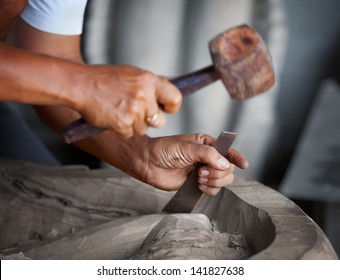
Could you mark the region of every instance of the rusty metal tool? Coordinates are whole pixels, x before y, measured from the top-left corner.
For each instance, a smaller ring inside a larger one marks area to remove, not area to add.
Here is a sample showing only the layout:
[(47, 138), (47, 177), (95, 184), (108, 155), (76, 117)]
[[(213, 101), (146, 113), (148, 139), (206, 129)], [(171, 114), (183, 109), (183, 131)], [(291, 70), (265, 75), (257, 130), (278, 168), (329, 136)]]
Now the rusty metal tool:
[[(198, 185), (198, 176), (197, 171), (201, 164), (198, 165), (190, 174), (184, 183), (171, 199), (165, 206), (161, 212), (168, 213), (190, 213), (193, 209), (201, 197), (203, 193), (199, 190)], [(233, 142), (236, 137), (235, 133), (223, 131), (220, 135), (216, 140), (212, 146), (221, 154), (225, 156), (227, 153)]]
[[(243, 100), (249, 98), (265, 91), (272, 87), (275, 82), (275, 77), (270, 55), (268, 50), (261, 37), (254, 29), (247, 25), (241, 25), (230, 29), (212, 39), (209, 43), (209, 47), (211, 55), (214, 64), (198, 71), (170, 80), (182, 93), (185, 96), (219, 79), (221, 79), (232, 98), (238, 100)], [(106, 130), (102, 128), (97, 128), (89, 124), (82, 118), (75, 121), (62, 129), (61, 133), (66, 143), (71, 143), (94, 135)]]

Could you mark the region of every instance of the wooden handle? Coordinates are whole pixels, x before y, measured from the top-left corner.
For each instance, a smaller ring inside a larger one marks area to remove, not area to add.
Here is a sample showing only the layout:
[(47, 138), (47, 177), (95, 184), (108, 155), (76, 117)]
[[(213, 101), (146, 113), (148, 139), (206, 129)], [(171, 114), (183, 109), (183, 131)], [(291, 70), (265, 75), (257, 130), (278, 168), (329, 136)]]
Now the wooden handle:
[[(184, 97), (219, 79), (218, 75), (215, 71), (213, 66), (210, 66), (192, 73), (188, 74), (172, 79), (171, 81), (181, 92)], [(93, 136), (106, 130), (103, 128), (99, 128), (95, 127), (88, 123), (82, 118), (81, 118), (64, 127), (61, 131), (61, 133), (66, 143), (71, 143)]]
[(215, 72), (215, 70), (213, 66), (209, 66), (207, 67), (202, 69), (173, 79), (171, 81), (181, 92), (183, 96), (186, 96), (200, 89), (205, 86), (210, 84), (218, 79), (219, 79), (219, 75)]
[(79, 119), (74, 121), (68, 125), (63, 128), (60, 132), (63, 137), (65, 142), (68, 144), (93, 136), (102, 132), (106, 130), (107, 129), (96, 127), (88, 123), (82, 118)]

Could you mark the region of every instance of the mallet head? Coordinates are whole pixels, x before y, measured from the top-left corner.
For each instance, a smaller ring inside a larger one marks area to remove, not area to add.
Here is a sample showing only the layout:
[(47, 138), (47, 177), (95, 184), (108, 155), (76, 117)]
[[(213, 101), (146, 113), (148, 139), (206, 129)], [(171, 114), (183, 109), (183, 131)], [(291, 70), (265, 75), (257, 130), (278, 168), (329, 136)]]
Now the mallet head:
[(270, 55), (267, 48), (259, 34), (253, 29), (247, 25), (243, 25), (230, 29), (214, 38), (209, 42), (209, 46), (215, 70), (219, 74), (222, 81), (233, 99), (241, 100), (249, 98), (265, 91), (272, 87), (275, 82), (275, 77)]

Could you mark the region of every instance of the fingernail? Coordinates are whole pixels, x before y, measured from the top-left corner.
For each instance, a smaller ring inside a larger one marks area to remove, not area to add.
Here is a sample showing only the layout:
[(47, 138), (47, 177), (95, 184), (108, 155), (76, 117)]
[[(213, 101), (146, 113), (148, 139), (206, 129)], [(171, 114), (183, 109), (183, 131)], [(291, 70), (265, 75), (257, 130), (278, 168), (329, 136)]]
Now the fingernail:
[(244, 169), (248, 168), (249, 166), (249, 162), (247, 160), (244, 165)]
[(201, 170), (200, 175), (200, 176), (207, 177), (209, 175), (209, 171), (207, 170)]
[(208, 189), (208, 186), (204, 185), (199, 185), (199, 189), (204, 192), (205, 191)]
[(198, 180), (199, 183), (207, 183), (208, 182), (208, 178), (203, 177), (199, 177)]
[(217, 164), (220, 168), (225, 169), (229, 168), (230, 164), (225, 158), (220, 158), (219, 160), (218, 158)]

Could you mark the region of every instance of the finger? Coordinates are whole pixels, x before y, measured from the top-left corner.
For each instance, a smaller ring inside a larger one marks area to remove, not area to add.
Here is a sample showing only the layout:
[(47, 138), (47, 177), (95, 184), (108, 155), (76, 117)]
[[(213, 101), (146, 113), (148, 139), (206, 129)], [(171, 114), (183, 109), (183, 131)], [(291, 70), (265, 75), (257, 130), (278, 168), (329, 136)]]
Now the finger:
[(202, 185), (204, 184), (200, 185), (199, 184), (199, 189), (205, 194), (209, 196), (215, 196), (219, 193), (221, 189), (220, 188), (216, 188), (210, 187), (206, 185)]
[(111, 130), (115, 131), (116, 133), (125, 138), (129, 138), (129, 137), (133, 136), (134, 132), (133, 127), (133, 119), (129, 116), (126, 115), (121, 117), (116, 116), (110, 119), (109, 123), (111, 124)]
[(201, 133), (196, 133), (198, 134), (183, 135), (179, 135), (180, 139), (180, 140), (198, 144), (208, 145), (212, 145), (215, 141), (216, 139), (213, 137), (209, 135)]
[(203, 166), (198, 169), (198, 176), (203, 178), (216, 179), (220, 179), (224, 177), (233, 172), (234, 172), (235, 166), (234, 164), (230, 164), (230, 166), (228, 169), (221, 171), (222, 170), (217, 170), (208, 166)]
[(158, 78), (156, 85), (156, 94), (157, 100), (162, 106), (162, 110), (163, 108), (164, 112), (172, 114), (177, 112), (180, 108), (182, 103), (182, 95), (180, 91), (170, 82), (165, 78), (161, 77)]
[(234, 149), (232, 148), (230, 148), (227, 154), (227, 158), (230, 162), (234, 164), (240, 168), (244, 169), (248, 168), (249, 164), (245, 157), (240, 153)]
[(140, 135), (144, 135), (147, 131), (149, 126), (147, 125), (145, 121), (136, 121), (135, 123), (134, 121), (133, 128), (133, 132), (136, 134)]
[(128, 127), (130, 128), (121, 129), (117, 130), (119, 129), (113, 129), (117, 134), (125, 138), (129, 138), (133, 136), (134, 132), (135, 131), (131, 128), (133, 127)]
[(234, 180), (234, 175), (232, 172), (221, 178), (215, 178), (199, 177), (198, 179), (198, 183), (210, 187), (219, 188), (224, 187), (231, 184)]
[(204, 163), (213, 168), (219, 170), (227, 170), (230, 166), (230, 164), (228, 160), (220, 154), (218, 152), (216, 149), (210, 146), (204, 145), (191, 145), (190, 153), (193, 158), (197, 162), (199, 162)]
[(163, 127), (166, 123), (166, 118), (164, 114), (157, 104), (155, 108), (150, 111), (153, 113), (146, 113), (144, 122), (147, 126), (156, 128)]

